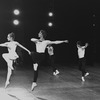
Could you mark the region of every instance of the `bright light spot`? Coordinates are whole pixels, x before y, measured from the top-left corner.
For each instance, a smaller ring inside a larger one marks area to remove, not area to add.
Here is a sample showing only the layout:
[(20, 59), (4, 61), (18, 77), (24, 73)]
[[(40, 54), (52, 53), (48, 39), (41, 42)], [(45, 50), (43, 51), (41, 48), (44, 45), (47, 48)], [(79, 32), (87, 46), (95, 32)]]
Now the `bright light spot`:
[(49, 27), (52, 27), (53, 25), (52, 21), (51, 23), (50, 21), (48, 24)]
[(95, 24), (92, 25), (95, 26)]
[(51, 17), (54, 15), (52, 14), (54, 13), (50, 12), (47, 14)]
[(15, 9), (14, 12), (15, 15), (19, 15), (20, 13), (21, 12), (17, 9)]
[(19, 21), (18, 20), (14, 20), (13, 23), (14, 25), (18, 25), (19, 23)]

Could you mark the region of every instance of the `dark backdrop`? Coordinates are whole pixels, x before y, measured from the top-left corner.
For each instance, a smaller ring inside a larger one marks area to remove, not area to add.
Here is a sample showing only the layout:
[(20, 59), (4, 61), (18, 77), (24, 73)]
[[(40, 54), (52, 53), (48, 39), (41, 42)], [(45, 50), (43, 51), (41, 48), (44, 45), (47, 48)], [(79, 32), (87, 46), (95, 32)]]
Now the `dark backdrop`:
[[(7, 41), (6, 37), (9, 32), (15, 32), (16, 36), (16, 40), (25, 46), (31, 51), (35, 51), (35, 45), (30, 40), (30, 38), (34, 37), (38, 38), (37, 37), (38, 32), (42, 29), (46, 30), (48, 34), (47, 39), (54, 40), (61, 40), (68, 39), (69, 43), (68, 44), (64, 44), (54, 45), (55, 52), (56, 58), (56, 63), (65, 64), (76, 64), (77, 62), (77, 53), (76, 42), (80, 39), (83, 43), (88, 42), (89, 46), (86, 51), (86, 55), (88, 64), (91, 64), (96, 62), (99, 63), (100, 59), (100, 47), (99, 43), (100, 41), (99, 37), (100, 29), (100, 5), (99, 7), (100, 1), (98, 0), (0, 0), (0, 43)], [(23, 60), (25, 64), (29, 64), (31, 61), (29, 56), (26, 51), (22, 51)], [(20, 22), (19, 26), (14, 26), (12, 22), (14, 18), (18, 18)], [(13, 13), (13, 9), (16, 9), (14, 8), (19, 8), (20, 12), (21, 12), (19, 16), (15, 16)], [(48, 13), (50, 10), (54, 12), (54, 14), (53, 18), (48, 18)], [(1, 48), (0, 46), (0, 55), (2, 55), (3, 52), (7, 52), (7, 48)], [(50, 20), (54, 23), (54, 27), (48, 27), (47, 24)], [(6, 63), (5, 62), (1, 56), (0, 56), (0, 60), (1, 66)]]

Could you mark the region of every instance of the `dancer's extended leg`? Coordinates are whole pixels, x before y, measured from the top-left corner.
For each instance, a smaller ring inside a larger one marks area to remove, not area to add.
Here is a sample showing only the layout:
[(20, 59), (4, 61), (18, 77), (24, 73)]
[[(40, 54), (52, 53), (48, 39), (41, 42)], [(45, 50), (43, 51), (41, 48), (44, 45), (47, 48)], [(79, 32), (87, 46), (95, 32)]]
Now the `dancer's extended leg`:
[(10, 83), (10, 78), (12, 74), (12, 70), (9, 66), (8, 68), (7, 77), (5, 85), (5, 89)]
[(34, 89), (37, 85), (36, 80), (37, 82), (38, 74), (38, 64), (36, 63), (37, 64), (33, 64), (34, 73), (34, 77), (31, 89), (33, 92)]
[(9, 55), (10, 54), (6, 53), (2, 55), (4, 59), (7, 63), (8, 68), (7, 77), (5, 85), (5, 89), (7, 87), (10, 82), (10, 78), (12, 74), (12, 70), (14, 70), (13, 65), (13, 60), (9, 59)]

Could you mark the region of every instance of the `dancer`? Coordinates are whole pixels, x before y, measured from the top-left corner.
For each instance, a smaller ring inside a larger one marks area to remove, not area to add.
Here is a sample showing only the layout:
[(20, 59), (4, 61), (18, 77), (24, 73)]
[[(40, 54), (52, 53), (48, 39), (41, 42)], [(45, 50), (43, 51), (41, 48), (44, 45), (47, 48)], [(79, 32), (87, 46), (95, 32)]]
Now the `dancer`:
[(37, 81), (38, 75), (38, 67), (40, 63), (44, 58), (45, 52), (45, 48), (46, 50), (47, 45), (54, 44), (67, 43), (68, 43), (68, 40), (60, 41), (55, 41), (45, 40), (46, 36), (46, 32), (44, 30), (40, 30), (40, 32), (38, 34), (39, 39), (34, 38), (30, 38), (32, 39), (30, 40), (36, 44), (36, 52), (32, 52), (31, 57), (32, 55), (33, 62), (34, 76), (32, 85), (31, 90), (35, 90), (33, 89), (37, 86), (37, 82), (36, 84)]
[(9, 48), (8, 49), (8, 53), (6, 53), (2, 54), (2, 56), (7, 63), (8, 68), (7, 77), (5, 85), (5, 89), (8, 85), (9, 84), (10, 84), (9, 80), (10, 82), (10, 78), (12, 74), (12, 70), (14, 70), (13, 65), (13, 64), (18, 57), (19, 59), (19, 57), (16, 52), (16, 47), (18, 46), (25, 50), (30, 54), (31, 54), (31, 52), (23, 46), (17, 42), (15, 40), (14, 42), (15, 36), (16, 35), (12, 32), (13, 33), (9, 33), (7, 37), (8, 42), (7, 42), (0, 44), (0, 46), (5, 47)]
[(84, 77), (86, 77), (88, 75), (90, 74), (86, 71), (85, 65), (86, 67), (85, 62), (86, 64), (85, 54), (85, 50), (88, 45), (88, 43), (84, 44), (86, 45), (84, 46), (83, 47), (80, 41), (77, 41), (78, 54), (79, 62), (79, 69), (82, 73), (82, 77), (81, 78), (84, 83), (85, 79)]
[(54, 58), (55, 60), (54, 49), (52, 45), (48, 45), (47, 47), (48, 51), (50, 64), (53, 69), (53, 75), (55, 75), (55, 76), (59, 74), (59, 72), (57, 68), (55, 67)]

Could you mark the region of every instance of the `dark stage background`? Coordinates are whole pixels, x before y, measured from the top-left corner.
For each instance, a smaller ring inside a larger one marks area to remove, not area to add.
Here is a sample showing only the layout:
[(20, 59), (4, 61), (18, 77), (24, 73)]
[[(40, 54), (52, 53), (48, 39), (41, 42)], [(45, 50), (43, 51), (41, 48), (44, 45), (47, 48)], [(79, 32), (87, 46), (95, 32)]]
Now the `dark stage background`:
[[(63, 40), (68, 39), (70, 43), (66, 44), (52, 45), (54, 46), (56, 59), (55, 62), (59, 64), (77, 64), (77, 52), (76, 43), (79, 39), (80, 40), (84, 43), (88, 41), (89, 45), (86, 51), (87, 64), (92, 65), (95, 63), (99, 63), (100, 61), (100, 44), (99, 46), (100, 41), (99, 37), (100, 29), (100, 5), (99, 7), (100, 1), (98, 0), (0, 0), (0, 43), (7, 42), (6, 37), (9, 32), (15, 32), (17, 41), (32, 51), (35, 51), (35, 45), (29, 39), (33, 37), (37, 38), (37, 36), (38, 32), (42, 29), (46, 30), (48, 34), (47, 39), (54, 40)], [(22, 56), (23, 61), (21, 61), (25, 64), (29, 64), (31, 63), (31, 59), (27, 52), (20, 49), (18, 49), (18, 53)], [(2, 53), (7, 52), (7, 49), (5, 48), (0, 47), (0, 67), (2, 67), (6, 64), (2, 57)], [(12, 11), (17, 8), (18, 8), (21, 12), (19, 16), (15, 16)], [(20, 23), (18, 26), (14, 26), (12, 22), (15, 18), (19, 19)], [(53, 18), (48, 17), (48, 12), (51, 10), (54, 14)], [(48, 27), (47, 22), (51, 21), (55, 24), (54, 25), (53, 27)], [(46, 56), (48, 59), (48, 56), (46, 52)], [(46, 62), (48, 62), (46, 58)]]

